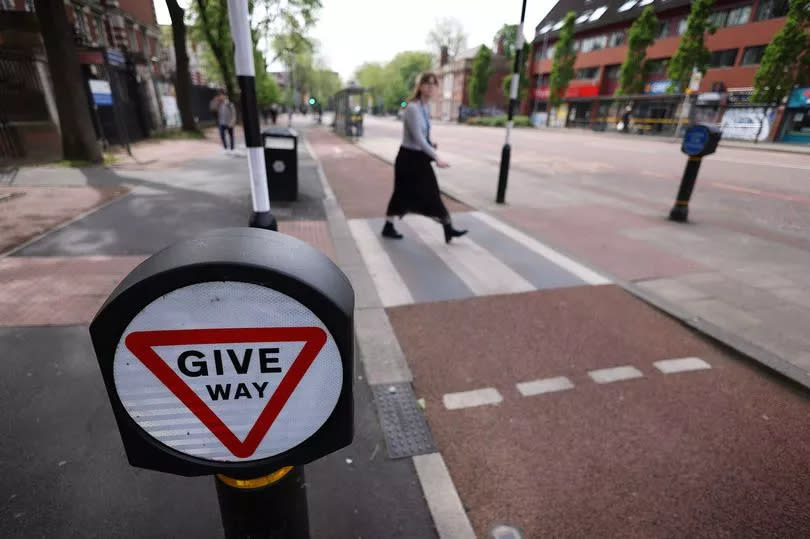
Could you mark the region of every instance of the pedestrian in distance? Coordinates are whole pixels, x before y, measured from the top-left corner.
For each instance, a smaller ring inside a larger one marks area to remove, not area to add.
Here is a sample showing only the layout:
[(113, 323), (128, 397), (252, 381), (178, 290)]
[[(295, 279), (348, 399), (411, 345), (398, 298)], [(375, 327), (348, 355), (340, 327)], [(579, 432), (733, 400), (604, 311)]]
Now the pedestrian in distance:
[(632, 106), (628, 105), (625, 108), (618, 126), (619, 131), (621, 131), (625, 133), (629, 132), (631, 116), (632, 112)]
[[(211, 110), (216, 112), (219, 131), (222, 143), (226, 152), (234, 150), (234, 127), (236, 123), (236, 109), (234, 105), (228, 98), (224, 91), (220, 90), (219, 94), (211, 101)], [(226, 131), (229, 137), (229, 142), (230, 146), (226, 143)]]
[(434, 160), (439, 168), (446, 168), (450, 165), (437, 155), (437, 145), (432, 142), (430, 136), (431, 126), (429, 108), (430, 100), (437, 94), (438, 80), (434, 73), (426, 72), (417, 77), (416, 85), (403, 114), (403, 138), (394, 166), (394, 189), (387, 208), (385, 224), (382, 231), (382, 237), (400, 239), (404, 236), (395, 229), (393, 221), (394, 217), (402, 218), (406, 213), (416, 213), (435, 219), (443, 225), (445, 241), (449, 244), (453, 237), (463, 236), (468, 231), (454, 229), (450, 215), (441, 198), (437, 179), (432, 164)]

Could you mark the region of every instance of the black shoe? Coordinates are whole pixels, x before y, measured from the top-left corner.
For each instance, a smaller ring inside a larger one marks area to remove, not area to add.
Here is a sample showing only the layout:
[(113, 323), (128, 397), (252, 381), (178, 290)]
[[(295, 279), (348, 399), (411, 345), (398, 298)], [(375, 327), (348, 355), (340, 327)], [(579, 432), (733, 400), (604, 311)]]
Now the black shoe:
[(444, 230), (445, 241), (449, 244), (453, 237), (459, 237), (464, 235), (469, 231), (465, 230), (458, 230), (453, 228), (452, 224), (443, 224)]
[(386, 221), (382, 231), (382, 236), (387, 238), (396, 239), (402, 239), (403, 235), (398, 232), (394, 227), (393, 223)]

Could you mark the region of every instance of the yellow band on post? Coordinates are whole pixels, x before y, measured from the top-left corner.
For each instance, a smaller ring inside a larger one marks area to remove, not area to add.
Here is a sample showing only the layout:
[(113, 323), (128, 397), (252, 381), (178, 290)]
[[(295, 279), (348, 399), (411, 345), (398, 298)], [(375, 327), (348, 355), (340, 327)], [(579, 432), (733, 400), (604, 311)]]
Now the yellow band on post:
[(701, 161), (702, 157), (700, 157), (690, 156), (689, 158), (688, 156), (688, 161)]
[(293, 470), (293, 466), (286, 466), (268, 475), (252, 479), (238, 479), (229, 477), (222, 474), (217, 474), (218, 479), (230, 487), (242, 489), (254, 489), (266, 487), (284, 478), (289, 472)]
[(682, 201), (678, 200), (677, 202), (676, 200), (676, 205), (681, 206), (688, 206), (689, 202), (687, 201)]

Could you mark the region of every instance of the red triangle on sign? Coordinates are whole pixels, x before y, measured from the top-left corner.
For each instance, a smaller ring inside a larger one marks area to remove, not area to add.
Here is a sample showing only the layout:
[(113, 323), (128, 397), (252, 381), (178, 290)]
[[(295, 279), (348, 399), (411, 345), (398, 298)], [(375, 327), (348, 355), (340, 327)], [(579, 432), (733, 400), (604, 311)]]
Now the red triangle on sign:
[[(327, 334), (321, 327), (289, 327), (284, 328), (242, 328), (141, 331), (130, 333), (125, 340), (125, 345), (220, 441), (235, 457), (246, 458), (253, 454), (326, 342)], [(305, 342), (304, 346), (292, 364), (244, 440), (240, 440), (213, 411), (165, 361), (152, 349), (157, 346), (226, 344), (235, 343), (252, 343), (257, 342)]]

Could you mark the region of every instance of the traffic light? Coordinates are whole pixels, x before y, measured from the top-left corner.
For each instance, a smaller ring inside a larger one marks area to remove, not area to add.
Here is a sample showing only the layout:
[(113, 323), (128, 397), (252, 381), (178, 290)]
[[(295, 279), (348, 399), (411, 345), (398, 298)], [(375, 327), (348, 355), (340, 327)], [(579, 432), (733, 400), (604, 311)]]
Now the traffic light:
[(405, 108), (407, 106), (407, 102), (404, 100), (402, 100), (400, 104), (401, 108)]
[(316, 104), (316, 99), (314, 97), (310, 97), (308, 101), (309, 105), (311, 105), (311, 106)]

